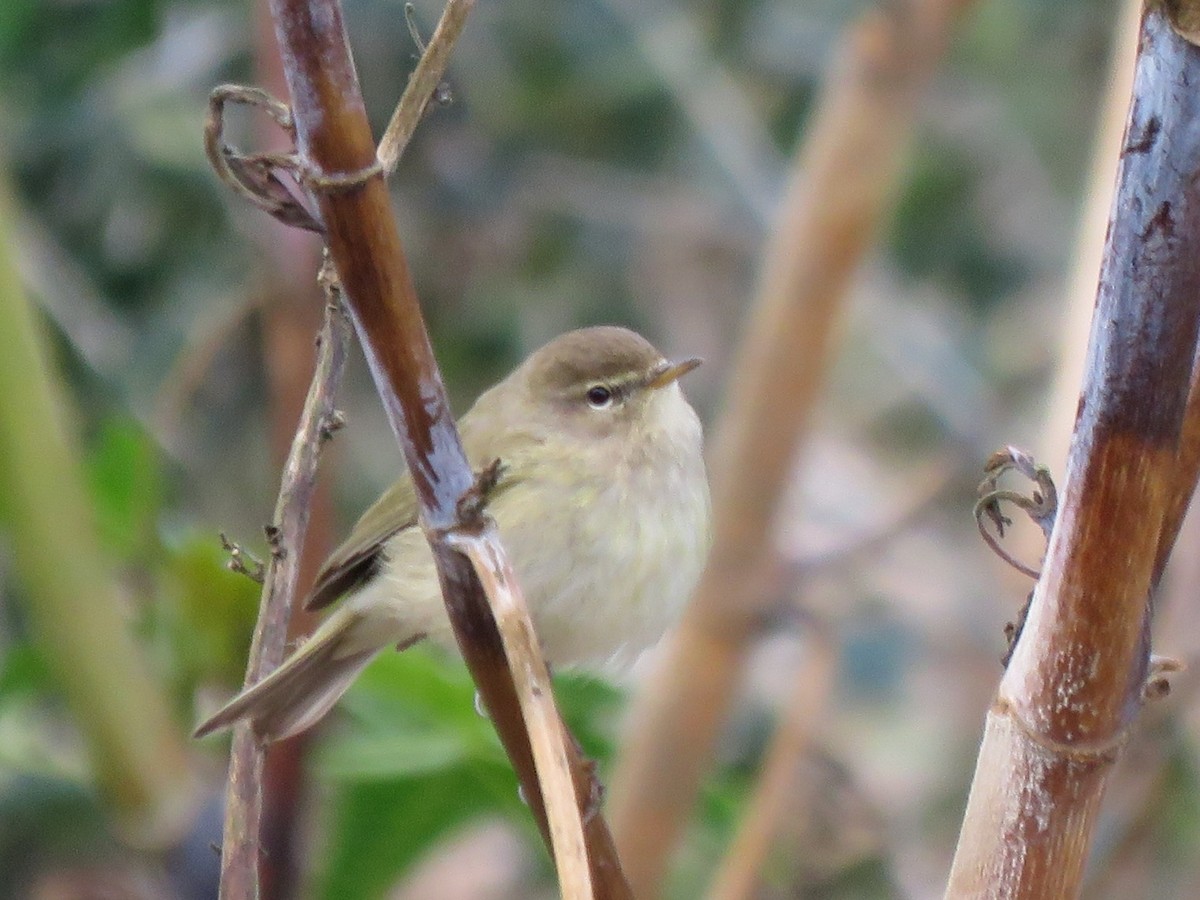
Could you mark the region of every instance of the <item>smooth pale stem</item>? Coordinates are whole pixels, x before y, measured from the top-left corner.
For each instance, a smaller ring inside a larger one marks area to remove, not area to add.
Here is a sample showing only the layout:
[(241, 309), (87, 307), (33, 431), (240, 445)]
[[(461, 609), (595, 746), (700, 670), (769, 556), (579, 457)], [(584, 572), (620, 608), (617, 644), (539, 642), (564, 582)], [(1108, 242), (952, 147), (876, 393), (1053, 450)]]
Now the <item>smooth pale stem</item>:
[(544, 801), (562, 896), (571, 900), (589, 900), (594, 896), (582, 820), (566, 749), (566, 737), (554, 703), (549, 671), (542, 657), (525, 601), (511, 566), (499, 546), (494, 526), (489, 526), (479, 535), (451, 534), (446, 541), (469, 559), (488, 597), (502, 641), (525, 722)]

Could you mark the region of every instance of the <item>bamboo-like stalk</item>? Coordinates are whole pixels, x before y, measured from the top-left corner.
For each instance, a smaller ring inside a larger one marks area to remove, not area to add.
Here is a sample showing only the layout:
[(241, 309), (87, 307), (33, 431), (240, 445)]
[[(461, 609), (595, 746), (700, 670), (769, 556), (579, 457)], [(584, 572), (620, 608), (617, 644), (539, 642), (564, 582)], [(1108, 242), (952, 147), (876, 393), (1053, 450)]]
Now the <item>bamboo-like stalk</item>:
[[(1069, 279), (1065, 286), (1065, 306), (1062, 317), (1054, 380), (1047, 396), (1036, 457), (1056, 472), (1061, 472), (1066, 460), (1083, 371), (1087, 335), (1092, 315), (1103, 250), (1131, 91), (1143, 0), (1122, 0), (1121, 10), (1115, 24), (1107, 87), (1097, 126), (1084, 202), (1074, 243), (1073, 261)], [(1018, 552), (1020, 558), (1036, 558), (1033, 554)]]
[[(555, 858), (562, 892), (568, 898), (629, 896), (604, 820), (594, 813), (594, 781), (555, 711), (549, 677), (534, 641), (525, 659), (506, 659), (505, 650), (533, 631), (518, 585), (506, 578), (505, 556), (492, 527), (478, 519), (462, 501), (474, 494), (474, 476), (466, 461), (431, 348), (391, 210), (381, 164), (377, 161), (338, 5), (334, 0), (271, 0), (291, 97), (298, 144), (309, 190), (316, 196), (329, 248), (387, 416), (404, 451), (421, 507), (421, 517), (437, 564), (448, 611), (460, 647)], [(473, 564), (454, 547), (463, 537), (488, 545), (489, 578), (501, 579), (517, 613), (499, 618), (501, 628), (514, 624), (518, 633), (501, 636)], [(549, 732), (532, 737), (526, 732), (541, 721)], [(523, 717), (523, 709), (538, 709), (537, 719)], [(524, 673), (515, 686), (512, 668)]]
[(1089, 345), (1084, 386), (1056, 524), (1025, 626), (990, 709), (946, 897), (1076, 897), (1107, 777), (1134, 724), (1148, 671), (1149, 597), (1163, 539), (1164, 517), (1178, 491), (1177, 451), (1196, 346), (1200, 274), (1200, 96), (1193, 87), (1200, 79), (1200, 50), (1173, 32), (1163, 9), (1152, 7), (1144, 14), (1131, 105)]
[(5, 520), (2, 524), (11, 544), (16, 572), (24, 583), (28, 614), (35, 636), (50, 662), (87, 746), (97, 784), (131, 842), (160, 849), (178, 841), (191, 824), (199, 797), (198, 781), (163, 688), (152, 679), (140, 651), (126, 626), (114, 574), (98, 547), (75, 439), (68, 425), (69, 407), (41, 328), (22, 287), (9, 252), (8, 226), (13, 222), (7, 185), (0, 183), (0, 490), (4, 495)]
[(847, 33), (794, 169), (778, 223), (766, 252), (757, 305), (735, 362), (730, 392), (713, 451), (715, 545), (707, 569), (678, 633), (669, 642), (663, 663), (634, 705), (630, 731), (614, 780), (610, 807), (623, 861), (637, 897), (658, 896), (670, 854), (692, 807), (699, 782), (736, 687), (743, 660), (774, 593), (778, 562), (772, 548), (771, 531), (782, 489), (790, 475), (834, 345), (834, 333), (852, 273), (889, 205), (923, 93), (966, 0), (909, 0), (865, 13)]

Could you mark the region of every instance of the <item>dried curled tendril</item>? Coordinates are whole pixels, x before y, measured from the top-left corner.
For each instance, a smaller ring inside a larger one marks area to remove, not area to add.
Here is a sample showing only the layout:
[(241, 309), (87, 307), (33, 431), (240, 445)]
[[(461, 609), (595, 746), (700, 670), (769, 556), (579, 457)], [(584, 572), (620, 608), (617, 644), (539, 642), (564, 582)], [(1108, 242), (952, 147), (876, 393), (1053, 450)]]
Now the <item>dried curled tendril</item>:
[[(1036, 579), (1041, 572), (1017, 560), (999, 544), (1006, 527), (1012, 526), (1012, 520), (1002, 513), (1000, 504), (1007, 501), (1026, 513), (1040, 528), (1048, 542), (1057, 512), (1057, 491), (1048, 468), (1035, 462), (1031, 455), (1013, 446), (1008, 446), (990, 456), (985, 468), (985, 477), (977, 489), (979, 497), (973, 512), (983, 539), (992, 550), (1010, 565), (1025, 574)], [(1036, 488), (1027, 495), (1019, 491), (999, 488), (999, 480), (1008, 471), (1016, 471), (1035, 483)], [(986, 524), (990, 520), (997, 534), (992, 534)]]
[(265, 112), (294, 143), (295, 127), (290, 108), (262, 89), (238, 85), (220, 85), (211, 92), (205, 131), (206, 154), (218, 177), (237, 194), (285, 224), (322, 234), (326, 231), (314, 209), (311, 193), (334, 193), (355, 189), (384, 171), (378, 158), (361, 170), (341, 173), (317, 173), (308, 169), (296, 152), (243, 152), (225, 142), (225, 109), (228, 104), (238, 104)]

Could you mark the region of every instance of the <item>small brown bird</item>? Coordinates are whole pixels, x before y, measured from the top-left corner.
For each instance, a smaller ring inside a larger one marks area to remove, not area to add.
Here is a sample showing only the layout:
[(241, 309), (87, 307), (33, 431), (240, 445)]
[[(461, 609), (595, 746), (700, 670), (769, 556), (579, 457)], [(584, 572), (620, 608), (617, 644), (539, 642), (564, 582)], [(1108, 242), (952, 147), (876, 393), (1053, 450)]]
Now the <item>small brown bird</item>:
[[(709, 545), (710, 505), (699, 421), (676, 381), (701, 363), (697, 358), (671, 363), (641, 336), (619, 327), (593, 327), (570, 332), (548, 343), (481, 397), (458, 424), (468, 458), (477, 471), (498, 458), (503, 465), (488, 506), (523, 589), (547, 659), (552, 665), (628, 664), (673, 623), (698, 579)], [(390, 646), (405, 647), (427, 638), (452, 648), (454, 642), (430, 550), (418, 522), (418, 506), (411, 478), (402, 477), (362, 516), (349, 537), (324, 564), (305, 607), (319, 610), (346, 594), (345, 602), (275, 671), (240, 694), (195, 730), (199, 737), (248, 717), (261, 741), (279, 740), (309, 727), (325, 714), (377, 652)]]

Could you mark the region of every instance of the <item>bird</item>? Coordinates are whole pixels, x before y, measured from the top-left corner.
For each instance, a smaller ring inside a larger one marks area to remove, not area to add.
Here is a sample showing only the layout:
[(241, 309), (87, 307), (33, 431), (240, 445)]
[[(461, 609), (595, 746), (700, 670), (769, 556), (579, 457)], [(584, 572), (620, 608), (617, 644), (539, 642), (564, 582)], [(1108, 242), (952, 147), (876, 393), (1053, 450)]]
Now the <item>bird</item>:
[[(617, 670), (630, 664), (677, 620), (700, 575), (709, 548), (711, 508), (700, 420), (680, 389), (679, 379), (702, 363), (697, 357), (671, 362), (640, 334), (618, 326), (596, 326), (570, 331), (550, 341), (479, 398), (458, 424), (468, 461), (477, 472), (491, 467), (495, 477), (486, 502), (524, 594), (545, 658), (554, 668), (578, 666)], [(413, 481), (406, 473), (381, 495), (322, 566), (304, 606), (314, 611), (342, 602), (273, 672), (240, 693), (195, 729), (198, 738), (248, 718), (260, 743), (277, 741), (308, 729), (327, 713), (371, 659), (386, 648), (405, 649), (422, 640), (455, 647), (431, 552), (421, 524)]]

